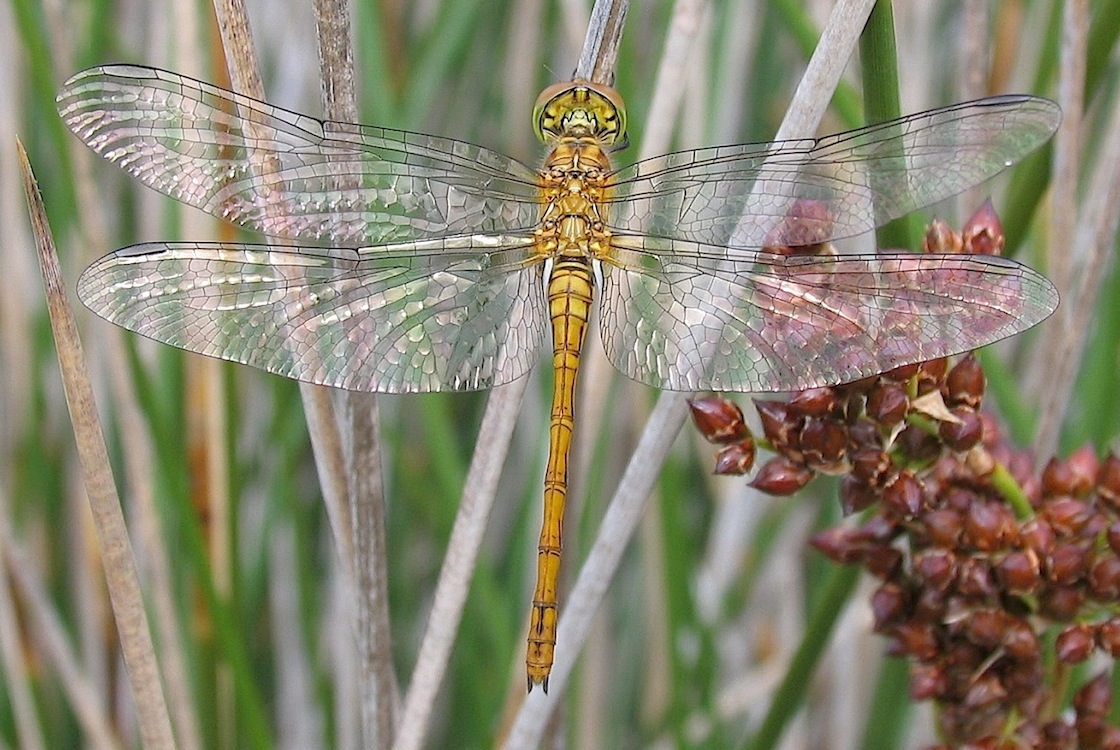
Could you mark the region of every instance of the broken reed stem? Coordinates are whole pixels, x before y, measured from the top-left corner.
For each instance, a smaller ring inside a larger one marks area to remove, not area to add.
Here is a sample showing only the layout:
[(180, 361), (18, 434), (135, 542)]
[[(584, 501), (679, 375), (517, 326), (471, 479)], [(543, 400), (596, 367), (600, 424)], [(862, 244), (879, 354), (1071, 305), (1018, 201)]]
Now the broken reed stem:
[(104, 567), (106, 583), (121, 645), (143, 745), (150, 750), (176, 747), (134, 559), (122, 508), (116, 489), (77, 329), (66, 295), (59, 264), (39, 191), (22, 145), (17, 141), (26, 198), (43, 278), (50, 321), (87, 496), (95, 526)]

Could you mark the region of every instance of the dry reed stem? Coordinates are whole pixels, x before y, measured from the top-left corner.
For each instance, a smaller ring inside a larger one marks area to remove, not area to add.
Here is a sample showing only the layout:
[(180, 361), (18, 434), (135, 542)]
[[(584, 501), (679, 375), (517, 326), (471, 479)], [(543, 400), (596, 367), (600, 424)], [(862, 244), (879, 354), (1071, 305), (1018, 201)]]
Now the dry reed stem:
[(41, 198), (22, 145), (18, 144), (26, 197), (45, 287), (49, 315), (88, 500), (97, 532), (105, 573), (105, 578), (126, 665), (140, 733), (145, 748), (174, 748), (175, 744), (126, 524), (114, 482), (77, 330), (69, 304)]
[[(56, 608), (31, 556), (16, 539), (5, 514), (0, 516), (0, 553), (16, 594), (21, 598), (29, 625), (28, 633), (37, 650), (56, 671), (62, 688), (78, 722), (91, 746), (100, 750), (119, 750), (121, 746), (105, 709), (105, 702), (99, 689), (84, 671)], [(6, 498), (0, 496), (0, 506), (7, 508), (11, 505)]]
[[(988, 18), (988, 4), (986, 0), (964, 0), (959, 11), (960, 49), (958, 68), (958, 95), (961, 102), (980, 98), (986, 94), (992, 57)], [(984, 187), (972, 186), (954, 198), (954, 203), (958, 217), (970, 216), (983, 202), (986, 192)]]
[[(15, 616), (16, 604), (12, 596), (12, 589), (4, 554), (6, 544), (0, 535), (0, 661), (3, 665), (4, 685), (10, 697), (15, 731), (19, 746), (25, 750), (44, 750), (45, 746), (35, 706), (35, 701), (30, 683), (31, 671), (27, 667), (27, 655), (21, 642), (21, 627)], [(0, 495), (0, 518), (7, 519), (11, 510), (5, 496)]]
[[(1070, 307), (1067, 332), (1057, 340), (1057, 348), (1049, 350), (1053, 366), (1052, 376), (1042, 394), (1042, 408), (1033, 448), (1036, 456), (1049, 456), (1056, 450), (1062, 425), (1071, 402), (1079, 368), (1088, 343), (1094, 312), (1120, 220), (1120, 137), (1104, 138), (1094, 163), (1095, 167), (1090, 176), (1072, 244), (1066, 239), (1061, 246), (1082, 248), (1088, 255), (1076, 275), (1079, 280), (1066, 302)], [(1113, 101), (1102, 133), (1120, 133), (1120, 103)]]
[(529, 379), (522, 378), (507, 385), (494, 388), (490, 393), (469, 470), (441, 569), (430, 613), (401, 713), (394, 750), (416, 750), (422, 746), (430, 724), (435, 700), (445, 674), (455, 635), (458, 630), (481, 544), (517, 418)]
[[(1063, 122), (1054, 139), (1053, 177), (1050, 195), (1051, 200), (1049, 245), (1052, 250), (1048, 259), (1048, 272), (1061, 296), (1065, 299), (1073, 290), (1073, 265), (1081, 255), (1076, 247), (1067, 249), (1069, 238), (1074, 236), (1076, 229), (1078, 184), (1082, 154), (1082, 138), (1089, 17), (1088, 0), (1067, 0), (1063, 5), (1057, 98), (1062, 110)], [(1069, 306), (1060, 306), (1050, 326), (1069, 333)]]
[(316, 692), (316, 669), (301, 633), (300, 595), (297, 587), (291, 584), (299, 578), (299, 568), (303, 563), (299, 557), (294, 524), (289, 517), (277, 523), (269, 534), (268, 553), (270, 575), (268, 579), (268, 603), (275, 639), (272, 650), (275, 660), (274, 674), (276, 681), (275, 705), (278, 747), (296, 749), (317, 747), (323, 745), (325, 725), (321, 718)]
[[(384, 533), (384, 505), (376, 401), (372, 394), (347, 394), (342, 397), (347, 431), (339, 438), (332, 434), (338, 425), (329, 413), (327, 396), (314, 394), (304, 402), (305, 412), (318, 411), (308, 421), (316, 456), (327, 453), (327, 460), (317, 464), (325, 494), (332, 493), (327, 505), (335, 532), (345, 528), (350, 533), (338, 541), (355, 600), (355, 640), (360, 664), (358, 684), (363, 744), (374, 746), (392, 736), (392, 726), (398, 700), (396, 682), (391, 664)], [(317, 3), (316, 16), (324, 75), (324, 92), (328, 118), (356, 120), (348, 13), (344, 3)], [(215, 4), (235, 86), (255, 98), (264, 98), (247, 16), (241, 0), (216, 0)], [(348, 515), (341, 513), (341, 497), (347, 498)], [(301, 386), (301, 394), (325, 389)], [(334, 473), (345, 466), (345, 474)], [(346, 493), (334, 494), (344, 486)], [(329, 468), (331, 476), (322, 477)]]
[[(355, 639), (360, 664), (358, 689), (363, 742), (370, 746), (384, 746), (393, 736), (400, 700), (396, 676), (393, 669), (388, 594), (387, 548), (385, 526), (385, 501), (380, 447), (378, 402), (375, 394), (350, 392), (342, 395), (346, 427), (350, 516), (354, 559), (357, 624)], [(315, 0), (314, 4), (324, 112), (329, 119), (352, 122), (358, 121), (358, 110), (355, 90), (349, 7), (346, 0)]]
[[(300, 382), (299, 387), (320, 483), (329, 520), (345, 571), (353, 577), (357, 569), (352, 546), (351, 522), (346, 498), (350, 495), (347, 480), (346, 461), (329, 388)], [(232, 87), (239, 92), (261, 100), (265, 97), (243, 0), (214, 0), (214, 7), (227, 61)]]
[(190, 686), (189, 659), (182, 646), (186, 643), (173, 597), (175, 589), (167, 545), (163, 543), (156, 504), (152, 468), (156, 463), (150, 435), (137, 401), (123, 346), (123, 331), (115, 329), (110, 332), (106, 361), (117, 426), (123, 448), (122, 455), (132, 523), (137, 543), (137, 553), (152, 605), (152, 618), (158, 638), (160, 656), (176, 737), (181, 750), (202, 750), (198, 709)]
[[(1074, 272), (1076, 262), (1088, 256), (1087, 249), (1069, 242), (1078, 232), (1078, 187), (1081, 176), (1082, 144), (1088, 26), (1087, 0), (1070, 0), (1063, 5), (1057, 98), (1064, 119), (1054, 138), (1049, 216), (1047, 269), (1062, 301), (1052, 318), (1041, 325), (1047, 339), (1065, 343), (1068, 338), (1083, 338), (1088, 331), (1073, 327), (1074, 310), (1078, 303), (1074, 295), (1077, 283)], [(1047, 407), (1040, 416), (1035, 439), (1035, 449), (1051, 446), (1049, 450), (1035, 455), (1046, 456), (1053, 451), (1066, 407), (1054, 397), (1054, 386), (1067, 364), (1055, 355), (1051, 347), (1039, 346), (1034, 353), (1032, 370), (1038, 374), (1035, 380), (1044, 396)]]

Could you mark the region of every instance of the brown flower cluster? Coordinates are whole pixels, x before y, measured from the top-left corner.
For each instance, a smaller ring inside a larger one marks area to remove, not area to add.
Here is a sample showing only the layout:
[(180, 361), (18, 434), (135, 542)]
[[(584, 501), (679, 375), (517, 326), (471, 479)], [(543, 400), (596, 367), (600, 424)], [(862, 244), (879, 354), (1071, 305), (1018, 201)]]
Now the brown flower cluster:
[[(1012, 446), (994, 419), (980, 409), (987, 381), (977, 359), (968, 354), (951, 365), (944, 359), (912, 365), (854, 383), (799, 392), (786, 400), (755, 400), (766, 448), (775, 453), (757, 469), (749, 485), (772, 495), (791, 495), (822, 473), (841, 476), (840, 499), (845, 514), (864, 512), (858, 525), (842, 525), (817, 534), (811, 544), (837, 562), (862, 565), (881, 581), (871, 600), (876, 630), (890, 639), (889, 653), (910, 660), (910, 693), (915, 700), (934, 700), (943, 747), (1120, 750), (1120, 728), (1108, 723), (1112, 700), (1108, 675), (1098, 674), (1076, 687), (1074, 666), (1094, 657), (1120, 656), (1120, 459), (1111, 454), (1101, 462), (1089, 447), (1048, 463), (1039, 478), (1031, 455)], [(754, 467), (756, 444), (737, 405), (720, 397), (691, 401), (694, 420), (702, 434), (722, 447), (715, 463), (717, 473), (746, 474)], [(936, 222), (926, 231), (926, 251), (997, 254), (1003, 244), (1002, 230), (990, 205), (983, 206), (959, 234)], [(1062, 703), (1072, 690), (1072, 706)]]
[[(1107, 724), (1112, 694), (1104, 674), (1090, 680), (1076, 692), (1072, 712), (1062, 713), (1061, 700), (1072, 676), (1071, 667), (1098, 653), (1112, 657), (1120, 653), (1120, 460), (1111, 454), (1102, 462), (1087, 448), (1064, 460), (1052, 459), (1038, 479), (1030, 455), (1011, 446), (995, 421), (980, 410), (986, 380), (976, 359), (968, 354), (949, 368), (945, 359), (906, 367), (858, 383), (801, 392), (784, 401), (755, 401), (767, 446), (777, 454), (763, 463), (749, 484), (773, 495), (790, 495), (820, 473), (841, 474), (840, 497), (846, 514), (868, 509), (860, 524), (839, 526), (817, 534), (811, 543), (834, 561), (860, 564), (882, 581), (871, 600), (876, 630), (891, 638), (890, 653), (911, 660), (911, 697), (937, 702), (939, 729), (948, 747), (1068, 749), (1120, 748), (1120, 728)], [(752, 466), (755, 443), (737, 406), (722, 398), (692, 401), (694, 419), (703, 434), (723, 446), (716, 464), (721, 473), (747, 473)]]

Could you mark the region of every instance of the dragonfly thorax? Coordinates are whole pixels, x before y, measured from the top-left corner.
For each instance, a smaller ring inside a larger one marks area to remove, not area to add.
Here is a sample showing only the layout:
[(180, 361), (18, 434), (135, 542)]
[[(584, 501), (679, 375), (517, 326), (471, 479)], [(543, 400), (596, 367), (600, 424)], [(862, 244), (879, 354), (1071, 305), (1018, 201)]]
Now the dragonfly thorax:
[(598, 144), (588, 139), (570, 138), (565, 137), (558, 142), (546, 158), (541, 173), (541, 198), (542, 208), (538, 233), (544, 255), (593, 255), (591, 247), (603, 245), (608, 233), (605, 226), (605, 206), (610, 194), (610, 178), (611, 170), (608, 156)]
[(623, 144), (626, 138), (626, 122), (625, 109), (621, 98), (617, 92), (607, 86), (586, 81), (556, 83), (544, 90), (538, 98), (534, 111), (534, 128), (539, 138), (548, 145), (565, 138), (588, 138), (603, 146), (613, 146)]

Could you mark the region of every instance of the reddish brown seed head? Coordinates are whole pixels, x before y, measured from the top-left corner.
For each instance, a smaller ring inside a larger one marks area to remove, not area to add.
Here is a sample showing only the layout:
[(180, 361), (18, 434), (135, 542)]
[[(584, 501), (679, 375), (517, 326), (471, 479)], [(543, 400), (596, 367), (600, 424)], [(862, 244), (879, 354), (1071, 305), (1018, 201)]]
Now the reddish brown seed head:
[(924, 252), (934, 254), (959, 254), (962, 249), (962, 240), (960, 234), (951, 228), (948, 223), (940, 219), (934, 219), (929, 225), (924, 236), (922, 248)]
[(975, 409), (980, 406), (986, 387), (986, 379), (977, 359), (972, 353), (968, 353), (956, 363), (947, 375), (943, 390), (946, 401), (950, 406), (963, 405), (969, 406)]
[(752, 487), (768, 494), (779, 496), (789, 496), (801, 489), (813, 478), (814, 474), (810, 469), (783, 456), (775, 456), (764, 463), (755, 476), (748, 484)]
[(990, 200), (987, 200), (966, 222), (962, 230), (962, 251), (967, 254), (996, 255), (1001, 254), (1005, 240), (1003, 228), (998, 216)]
[(699, 432), (710, 442), (716, 444), (727, 444), (746, 439), (750, 434), (741, 410), (733, 401), (717, 396), (711, 396), (697, 399), (690, 399), (688, 403), (693, 421)]
[(717, 453), (714, 471), (715, 474), (724, 475), (745, 475), (753, 468), (756, 452), (754, 441), (749, 438), (726, 446)]
[(1093, 628), (1086, 624), (1079, 623), (1068, 626), (1059, 633), (1055, 641), (1055, 654), (1060, 661), (1067, 663), (1079, 663), (1085, 661), (1091, 654), (1095, 646), (1095, 636)]

